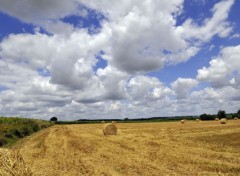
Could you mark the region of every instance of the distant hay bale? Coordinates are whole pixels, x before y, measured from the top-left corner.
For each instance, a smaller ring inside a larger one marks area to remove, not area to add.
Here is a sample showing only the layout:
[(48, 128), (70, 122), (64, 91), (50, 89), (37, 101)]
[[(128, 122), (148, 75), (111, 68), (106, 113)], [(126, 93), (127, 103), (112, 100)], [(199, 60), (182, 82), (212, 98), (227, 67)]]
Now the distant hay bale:
[(234, 120), (238, 120), (238, 117), (235, 117)]
[(185, 120), (181, 120), (181, 123), (184, 124), (185, 122)]
[(14, 176), (12, 175), (21, 176), (31, 176), (33, 175), (31, 171), (26, 165), (23, 159), (19, 153), (11, 151), (12, 150), (4, 149), (0, 149), (0, 175), (7, 176)]
[(116, 121), (112, 121), (112, 124), (116, 124)]
[(219, 121), (219, 118), (215, 118), (215, 121)]
[(116, 135), (117, 133), (117, 128), (115, 124), (113, 123), (108, 123), (104, 125), (103, 130), (104, 135)]
[(106, 123), (104, 122), (106, 121), (101, 121), (102, 124)]
[(222, 118), (220, 121), (221, 124), (226, 124), (227, 123), (227, 119), (226, 118)]
[(196, 122), (199, 122), (200, 120), (201, 119), (196, 119)]

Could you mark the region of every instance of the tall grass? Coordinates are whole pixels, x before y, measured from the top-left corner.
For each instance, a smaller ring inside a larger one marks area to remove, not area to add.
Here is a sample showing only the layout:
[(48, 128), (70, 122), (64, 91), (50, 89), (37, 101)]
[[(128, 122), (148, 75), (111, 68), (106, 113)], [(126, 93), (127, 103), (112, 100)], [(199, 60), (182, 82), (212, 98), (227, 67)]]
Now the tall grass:
[(10, 146), (17, 142), (19, 139), (30, 135), (33, 133), (38, 131), (44, 128), (46, 128), (53, 125), (54, 123), (46, 121), (33, 119), (24, 118), (10, 117), (0, 117), (0, 147), (6, 146)]

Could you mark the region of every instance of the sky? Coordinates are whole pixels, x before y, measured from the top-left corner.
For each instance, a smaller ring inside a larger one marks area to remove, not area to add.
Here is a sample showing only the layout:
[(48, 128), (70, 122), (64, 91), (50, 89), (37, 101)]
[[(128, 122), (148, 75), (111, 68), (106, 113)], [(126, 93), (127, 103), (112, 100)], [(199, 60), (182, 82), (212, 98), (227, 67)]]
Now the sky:
[(236, 113), (240, 107), (240, 1), (236, 0), (140, 0), (120, 0), (116, 1), (102, 0), (41, 0), (0, 0), (0, 116), (16, 116), (45, 119), (47, 120), (54, 116), (61, 120), (94, 119), (109, 118), (141, 118), (167, 116), (199, 115), (204, 113), (215, 114), (220, 110), (224, 110), (228, 113)]

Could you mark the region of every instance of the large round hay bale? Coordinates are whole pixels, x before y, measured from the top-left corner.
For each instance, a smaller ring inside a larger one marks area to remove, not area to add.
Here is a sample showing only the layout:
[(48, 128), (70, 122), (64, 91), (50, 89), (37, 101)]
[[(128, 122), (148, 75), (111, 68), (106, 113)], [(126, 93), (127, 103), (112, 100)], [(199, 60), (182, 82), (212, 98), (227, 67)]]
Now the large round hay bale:
[(185, 123), (185, 120), (183, 120), (179, 121), (183, 124)]
[(196, 122), (199, 122), (200, 120), (201, 119), (196, 119)]
[(215, 118), (215, 121), (219, 121), (219, 118)]
[(105, 124), (103, 128), (103, 131), (104, 135), (116, 135), (117, 133), (117, 129), (116, 125), (112, 123), (107, 123), (109, 124)]
[(234, 117), (234, 120), (238, 120), (238, 117)]
[(227, 119), (226, 118), (222, 118), (220, 121), (221, 124), (226, 124), (227, 123)]
[(12, 175), (21, 176), (31, 176), (32, 174), (31, 170), (27, 167), (20, 154), (7, 149), (0, 149), (0, 175), (9, 176), (14, 176)]

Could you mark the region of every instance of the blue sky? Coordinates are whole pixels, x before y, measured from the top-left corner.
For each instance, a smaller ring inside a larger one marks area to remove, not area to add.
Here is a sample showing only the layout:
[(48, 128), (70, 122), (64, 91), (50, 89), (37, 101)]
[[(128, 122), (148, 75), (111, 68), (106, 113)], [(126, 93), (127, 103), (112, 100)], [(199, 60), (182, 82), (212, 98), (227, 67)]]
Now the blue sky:
[(239, 61), (240, 33), (239, 14), (240, 2), (236, 0), (207, 1), (177, 0), (166, 2), (143, 1), (137, 4), (133, 1), (125, 2), (111, 2), (101, 1), (97, 2), (81, 0), (75, 1), (63, 1), (59, 3), (49, 0), (49, 4), (34, 3), (30, 6), (24, 3), (14, 2), (17, 9), (13, 8), (10, 2), (0, 2), (0, 99), (0, 115), (48, 118), (50, 116), (60, 116), (64, 120), (71, 120), (83, 118), (131, 118), (161, 116), (169, 116), (208, 113), (215, 114), (219, 109), (223, 109), (230, 113), (239, 110), (239, 92), (240, 84)]

